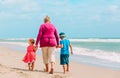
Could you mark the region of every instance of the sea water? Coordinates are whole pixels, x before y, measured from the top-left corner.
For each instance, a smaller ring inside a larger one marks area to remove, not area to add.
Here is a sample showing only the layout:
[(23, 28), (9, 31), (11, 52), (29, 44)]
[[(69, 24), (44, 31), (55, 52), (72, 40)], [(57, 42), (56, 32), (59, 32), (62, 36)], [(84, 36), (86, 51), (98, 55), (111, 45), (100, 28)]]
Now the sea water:
[(74, 47), (73, 50), (74, 48), (74, 53), (77, 55), (73, 58), (71, 59), (73, 59), (81, 63), (82, 63), (98, 66), (108, 68), (116, 70), (120, 70), (120, 39), (71, 39), (71, 42)]
[[(87, 64), (89, 65), (102, 67), (111, 69), (116, 70), (120, 70), (120, 39), (70, 39), (71, 43), (73, 47), (73, 49), (74, 55), (70, 56), (70, 60), (73, 61), (78, 62), (83, 64)], [(27, 40), (26, 38), (21, 38), (23, 39), (0, 39), (0, 45), (8, 46), (9, 47), (13, 49), (18, 50), (22, 52), (25, 52), (26, 50), (27, 45), (28, 47)], [(60, 51), (58, 48), (56, 54), (57, 54), (57, 58), (59, 58), (59, 51)], [(40, 53), (39, 51), (38, 54)]]

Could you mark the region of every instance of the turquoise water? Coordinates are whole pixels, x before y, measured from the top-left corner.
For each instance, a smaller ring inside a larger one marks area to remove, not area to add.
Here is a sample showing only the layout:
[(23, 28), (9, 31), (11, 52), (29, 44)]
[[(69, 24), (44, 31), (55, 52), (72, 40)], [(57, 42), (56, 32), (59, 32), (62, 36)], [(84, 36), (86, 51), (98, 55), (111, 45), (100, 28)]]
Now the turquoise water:
[(99, 50), (97, 49), (106, 51), (111, 52), (119, 52), (120, 54), (120, 42), (71, 42), (72, 45), (76, 47), (79, 47), (86, 48), (94, 50), (96, 49)]
[[(79, 47), (86, 48), (94, 50), (96, 49), (105, 51), (114, 52), (112, 51), (116, 52), (120, 52), (120, 38), (118, 43), (117, 41), (116, 43), (116, 40), (112, 40), (112, 42), (106, 41), (108, 40), (106, 39), (103, 40), (107, 40), (103, 42), (102, 43), (100, 38), (97, 42), (95, 41), (96, 42), (92, 41), (74, 41), (76, 40), (72, 41), (71, 40), (71, 44), (75, 47)], [(19, 38), (21, 39), (17, 38), (19, 39), (0, 39), (0, 42), (20, 42), (27, 43), (27, 39), (25, 38), (26, 39), (22, 38), (24, 39)], [(79, 40), (78, 38), (77, 40)], [(83, 38), (83, 40), (84, 40), (84, 39)], [(89, 40), (89, 39), (88, 38), (88, 40)], [(93, 40), (94, 40), (94, 39), (93, 38)]]

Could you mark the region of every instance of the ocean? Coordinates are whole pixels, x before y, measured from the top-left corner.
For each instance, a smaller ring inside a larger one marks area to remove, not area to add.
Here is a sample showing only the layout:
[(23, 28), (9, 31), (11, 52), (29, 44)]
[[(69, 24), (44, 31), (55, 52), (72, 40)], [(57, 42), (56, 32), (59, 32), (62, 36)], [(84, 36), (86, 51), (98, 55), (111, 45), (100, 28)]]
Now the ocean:
[[(120, 70), (120, 39), (95, 39), (89, 38), (87, 39), (70, 39), (71, 43), (73, 47), (73, 49), (74, 55), (70, 56), (70, 61), (79, 62), (77, 63), (85, 64), (93, 66), (101, 67), (114, 70)], [(25, 38), (16, 38), (16, 39), (11, 38), (9, 39), (0, 39), (0, 45), (7, 46), (11, 48), (12, 49), (17, 50), (23, 52), (27, 51), (26, 50), (27, 44), (28, 46), (27, 41), (27, 39)], [(61, 50), (57, 49), (56, 56), (58, 59), (59, 57), (59, 51)], [(41, 54), (40, 49), (39, 52), (36, 54)]]

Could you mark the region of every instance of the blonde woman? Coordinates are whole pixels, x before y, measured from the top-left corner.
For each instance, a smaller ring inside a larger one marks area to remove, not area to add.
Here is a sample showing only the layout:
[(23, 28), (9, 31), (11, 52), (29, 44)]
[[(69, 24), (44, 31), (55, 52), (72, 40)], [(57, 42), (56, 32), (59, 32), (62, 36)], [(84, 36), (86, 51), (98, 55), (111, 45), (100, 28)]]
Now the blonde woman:
[[(45, 65), (45, 72), (49, 72), (50, 74), (53, 74), (54, 70), (55, 58), (55, 54), (56, 46), (60, 45), (59, 44), (59, 38), (58, 33), (54, 25), (52, 23), (51, 25), (50, 19), (47, 15), (44, 19), (44, 24), (41, 24), (37, 38), (36, 42), (36, 46), (38, 46), (39, 41), (40, 43), (40, 47), (42, 51), (43, 61)], [(50, 72), (49, 71), (49, 62), (51, 65)]]

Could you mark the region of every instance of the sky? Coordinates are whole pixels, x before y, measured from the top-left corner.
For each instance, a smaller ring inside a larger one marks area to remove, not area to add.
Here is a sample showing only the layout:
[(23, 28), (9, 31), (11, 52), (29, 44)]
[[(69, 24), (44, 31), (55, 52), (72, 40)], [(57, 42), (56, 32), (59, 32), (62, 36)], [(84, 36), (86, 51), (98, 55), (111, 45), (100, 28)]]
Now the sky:
[(40, 26), (43, 22), (44, 17), (47, 15), (51, 18), (51, 23), (55, 25), (58, 31), (58, 33), (63, 32), (65, 32), (67, 36), (67, 37), (72, 38), (120, 38), (120, 4), (119, 0), (0, 0), (0, 38), (27, 38), (32, 37), (36, 38), (38, 33), (39, 28)]

